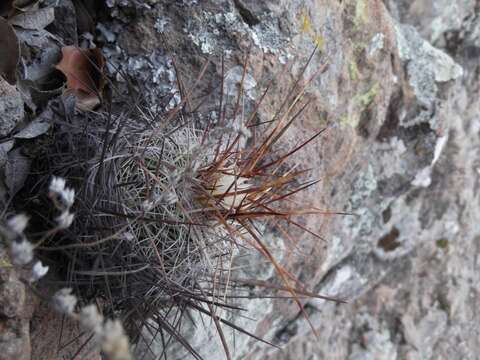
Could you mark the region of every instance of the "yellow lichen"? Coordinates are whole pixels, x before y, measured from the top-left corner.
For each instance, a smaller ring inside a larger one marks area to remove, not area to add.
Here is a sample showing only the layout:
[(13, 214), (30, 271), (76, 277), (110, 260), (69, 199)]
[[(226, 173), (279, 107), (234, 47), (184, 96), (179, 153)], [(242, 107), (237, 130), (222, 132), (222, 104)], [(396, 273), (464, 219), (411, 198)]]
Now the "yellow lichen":
[(358, 67), (356, 61), (351, 61), (349, 65), (349, 71), (350, 79), (354, 81), (357, 81), (359, 77), (359, 72)]
[(319, 49), (323, 49), (324, 43), (324, 39), (322, 35), (320, 34), (316, 34), (313, 39), (315, 46), (319, 48)]
[(342, 116), (341, 116), (339, 120), (339, 123), (342, 128), (344, 128), (349, 127), (354, 128), (358, 125), (359, 119), (359, 117), (354, 115), (352, 117), (350, 114), (346, 114)]
[(12, 265), (10, 261), (6, 258), (2, 258), (4, 257), (0, 258), (0, 268), (12, 267)]
[(378, 93), (379, 89), (380, 88), (379, 83), (375, 83), (366, 93), (359, 95), (358, 94), (355, 98), (356, 103), (357, 103), (363, 108), (365, 108), (369, 106), (373, 101)]
[(300, 16), (300, 33), (305, 34), (309, 37), (314, 45), (320, 50), (322, 50), (324, 45), (324, 38), (322, 34), (314, 29), (313, 30), (311, 19), (309, 15), (305, 13)]
[(302, 15), (301, 16), (301, 30), (299, 30), (303, 33), (305, 33), (309, 34), (312, 30), (310, 17), (308, 15), (304, 14)]
[(367, 1), (365, 0), (356, 0), (355, 17), (355, 25), (358, 26), (362, 24), (365, 24), (368, 20), (368, 8)]

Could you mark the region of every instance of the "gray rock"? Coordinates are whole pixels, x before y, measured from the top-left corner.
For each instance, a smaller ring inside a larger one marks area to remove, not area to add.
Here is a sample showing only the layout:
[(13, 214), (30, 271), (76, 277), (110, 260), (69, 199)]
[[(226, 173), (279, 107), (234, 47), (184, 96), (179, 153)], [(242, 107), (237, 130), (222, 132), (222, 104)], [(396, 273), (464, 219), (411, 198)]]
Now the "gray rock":
[(435, 48), (426, 41), (422, 39), (415, 29), (410, 26), (396, 26), (398, 48), (400, 60), (406, 64), (408, 80), (413, 89), (418, 103), (422, 108), (419, 114), (412, 119), (400, 119), (402, 126), (411, 126), (423, 122), (428, 121), (432, 129), (446, 126), (442, 123), (438, 124), (439, 117), (434, 115), (437, 107), (437, 102), (442, 101), (437, 99), (438, 88), (436, 83), (442, 83), (457, 79), (463, 75), (463, 69), (457, 64), (445, 53)]
[[(25, 360), (30, 359), (29, 317), (30, 315), (27, 306), (27, 299), (25, 286), (19, 279), (15, 270), (10, 264), (3, 250), (1, 250), (0, 259), (3, 267), (0, 272), (0, 325), (2, 329), (0, 336), (0, 357), (5, 360), (16, 359)], [(5, 267), (8, 263), (9, 267)]]

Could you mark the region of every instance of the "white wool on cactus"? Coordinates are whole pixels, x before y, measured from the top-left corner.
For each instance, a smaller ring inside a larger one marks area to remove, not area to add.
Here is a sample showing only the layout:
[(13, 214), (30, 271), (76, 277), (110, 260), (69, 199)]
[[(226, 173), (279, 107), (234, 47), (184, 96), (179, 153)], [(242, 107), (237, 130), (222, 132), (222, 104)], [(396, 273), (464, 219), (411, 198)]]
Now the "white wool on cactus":
[(16, 265), (25, 265), (32, 261), (33, 257), (33, 252), (34, 248), (32, 244), (24, 238), (20, 241), (12, 241), (10, 247), (12, 262)]
[(104, 317), (99, 313), (96, 305), (91, 304), (84, 307), (80, 310), (79, 317), (79, 321), (81, 326), (85, 329), (94, 332), (97, 336), (102, 333)]
[(72, 288), (62, 288), (56, 292), (52, 299), (54, 307), (58, 312), (69, 315), (73, 314), (75, 307), (77, 303), (77, 298), (72, 293)]
[(74, 189), (66, 187), (66, 182), (64, 178), (58, 177), (53, 177), (50, 183), (49, 188), (49, 194), (56, 207), (60, 210), (63, 211), (70, 209), (74, 202), (75, 197), (75, 193)]
[(58, 228), (63, 229), (67, 229), (72, 223), (74, 219), (74, 214), (70, 213), (68, 210), (63, 212), (56, 218)]
[(64, 178), (54, 176), (50, 182), (49, 191), (57, 194), (63, 192), (65, 188), (66, 182)]
[(122, 325), (119, 320), (107, 320), (103, 328), (102, 351), (106, 354), (109, 359), (114, 360), (131, 360), (132, 358), (129, 349), (129, 341), (125, 333)]
[(17, 234), (23, 234), (24, 231), (28, 224), (29, 218), (24, 214), (19, 214), (14, 216), (7, 221), (7, 223), (10, 229)]
[(37, 261), (34, 265), (32, 269), (32, 273), (30, 278), (30, 282), (35, 282), (39, 280), (41, 278), (46, 275), (49, 269), (49, 267), (44, 265), (43, 264), (41, 261)]

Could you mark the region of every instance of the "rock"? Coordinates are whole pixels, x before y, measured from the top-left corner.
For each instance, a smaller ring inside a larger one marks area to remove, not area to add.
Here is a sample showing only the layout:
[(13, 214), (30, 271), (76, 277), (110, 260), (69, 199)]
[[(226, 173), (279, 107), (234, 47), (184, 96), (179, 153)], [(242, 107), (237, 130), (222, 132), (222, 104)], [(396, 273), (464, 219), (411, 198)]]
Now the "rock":
[(475, 9), (475, 0), (416, 0), (412, 1), (400, 0), (388, 0), (386, 1), (393, 15), (398, 17), (402, 23), (413, 25), (420, 33), (423, 38), (435, 45), (445, 43), (445, 35), (462, 32), (468, 24), (469, 18), (473, 17)]
[[(78, 323), (61, 315), (53, 310), (48, 304), (37, 304), (35, 311), (34, 316), (31, 322), (31, 331), (30, 331), (32, 347), (32, 359), (44, 360), (68, 358), (72, 358), (76, 355), (79, 359), (90, 360), (100, 360), (101, 357), (93, 341), (88, 342), (90, 334), (87, 334), (81, 330)], [(57, 329), (52, 329), (52, 324), (62, 324), (62, 332)]]
[[(25, 305), (25, 288), (24, 284), (17, 279), (10, 278), (2, 282), (0, 290), (0, 307), (2, 316), (9, 318), (13, 318), (17, 316), (21, 316), (21, 313)], [(12, 301), (13, 298), (16, 301)]]
[(25, 285), (20, 281), (16, 272), (9, 262), (3, 250), (0, 250), (1, 253), (0, 258), (2, 266), (0, 270), (0, 358), (3, 360), (11, 360), (15, 359), (26, 360), (30, 359), (30, 353), (31, 349), (30, 345), (29, 320), (31, 316), (31, 308), (27, 303), (27, 295)]
[(463, 75), (463, 70), (453, 59), (443, 52), (435, 48), (427, 42), (423, 40), (414, 28), (409, 26), (396, 26), (398, 48), (400, 60), (406, 64), (407, 70), (408, 82), (412, 87), (418, 104), (422, 106), (421, 112), (412, 119), (406, 118), (400, 119), (401, 126), (411, 126), (428, 120), (432, 129), (444, 128), (446, 125), (442, 122), (449, 121), (444, 117), (434, 115), (435, 110), (439, 107), (442, 100), (437, 100), (438, 92), (438, 84), (458, 79)]

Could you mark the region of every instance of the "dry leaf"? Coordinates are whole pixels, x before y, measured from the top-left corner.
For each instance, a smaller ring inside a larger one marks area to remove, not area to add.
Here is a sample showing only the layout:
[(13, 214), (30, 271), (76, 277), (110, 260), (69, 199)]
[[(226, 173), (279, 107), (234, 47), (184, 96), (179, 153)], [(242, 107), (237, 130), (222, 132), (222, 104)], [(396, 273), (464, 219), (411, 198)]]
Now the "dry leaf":
[(9, 191), (9, 195), (12, 197), (22, 188), (28, 176), (30, 169), (31, 164), (31, 160), (22, 154), (20, 149), (18, 148), (13, 150), (8, 153), (8, 159), (5, 165), (5, 182)]
[(24, 117), (24, 105), (21, 94), (16, 87), (9, 84), (0, 77), (0, 138), (7, 136)]
[(4, 18), (0, 17), (0, 74), (6, 81), (12, 85), (16, 84), (16, 70), (19, 59), (20, 52), (17, 38), (13, 29)]
[(14, 144), (14, 140), (8, 140), (8, 141), (1, 143), (0, 144), (0, 167), (3, 167), (5, 164), (7, 160), (7, 156), (9, 151), (13, 148)]
[(77, 99), (77, 108), (84, 111), (93, 109), (101, 103), (102, 93), (105, 83), (103, 72), (105, 61), (101, 52), (98, 48), (92, 49), (82, 49), (72, 46), (62, 47), (62, 58), (60, 63), (55, 67), (64, 74), (67, 80), (67, 92), (74, 94)]
[(54, 21), (55, 17), (54, 12), (54, 8), (43, 8), (33, 11), (23, 12), (9, 19), (9, 23), (13, 25), (21, 27), (25, 29), (39, 30), (44, 28)]
[(24, 11), (28, 9), (33, 9), (39, 0), (0, 0), (0, 16), (10, 17), (16, 14), (20, 11)]
[(23, 11), (31, 9), (36, 7), (36, 6), (39, 1), (40, 0), (14, 0), (13, 3), (13, 7), (19, 10)]
[[(49, 129), (51, 125), (50, 122), (53, 117), (52, 110), (48, 109), (38, 117), (31, 122), (26, 127), (16, 134), (15, 133), (14, 138), (19, 139), (32, 139), (42, 135), (46, 133)], [(49, 116), (45, 116), (47, 113)]]

